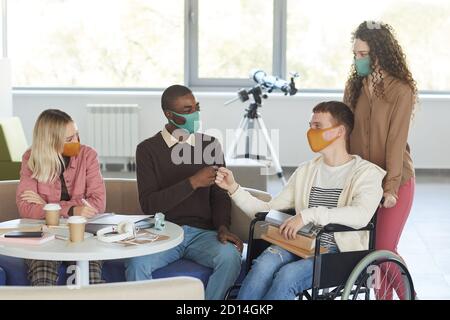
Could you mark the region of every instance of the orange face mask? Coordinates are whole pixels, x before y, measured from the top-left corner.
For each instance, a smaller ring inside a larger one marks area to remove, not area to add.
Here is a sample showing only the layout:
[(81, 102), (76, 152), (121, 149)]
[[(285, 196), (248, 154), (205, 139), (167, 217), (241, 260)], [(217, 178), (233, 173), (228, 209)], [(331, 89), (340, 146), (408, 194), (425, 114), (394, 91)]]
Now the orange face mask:
[(334, 126), (334, 127), (323, 129), (309, 129), (307, 133), (307, 136), (309, 144), (313, 152), (318, 152), (322, 150), (331, 144), (336, 140), (338, 139), (338, 136), (334, 138), (331, 140), (325, 140), (323, 136), (324, 133), (337, 127), (339, 126)]
[(64, 145), (64, 149), (62, 155), (68, 157), (73, 157), (78, 155), (80, 151), (80, 142), (72, 142), (68, 143), (65, 143)]

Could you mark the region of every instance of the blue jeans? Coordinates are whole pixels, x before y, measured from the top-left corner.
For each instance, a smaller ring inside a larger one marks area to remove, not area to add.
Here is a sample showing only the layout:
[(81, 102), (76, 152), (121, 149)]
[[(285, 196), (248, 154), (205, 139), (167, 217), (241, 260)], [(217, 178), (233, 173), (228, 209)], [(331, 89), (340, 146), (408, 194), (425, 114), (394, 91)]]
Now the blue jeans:
[(206, 230), (192, 227), (186, 225), (182, 227), (184, 231), (184, 241), (179, 245), (169, 250), (155, 254), (128, 259), (125, 263), (126, 271), (125, 273), (127, 281), (135, 281), (152, 279), (152, 272), (169, 264), (181, 258), (186, 258), (194, 261), (202, 265), (213, 269), (213, 272), (209, 279), (205, 292), (206, 299), (216, 300), (223, 299), (227, 289), (233, 285), (239, 275), (241, 266), (241, 257), (239, 252), (233, 244), (229, 243), (223, 244), (217, 240), (217, 231)]
[[(270, 245), (258, 258), (253, 261), (252, 267), (242, 284), (241, 288), (238, 295), (238, 299), (247, 300), (294, 300), (298, 294), (312, 287), (313, 265), (313, 258), (302, 259), (286, 250), (275, 245)], [(329, 252), (338, 252), (337, 248), (330, 248)]]

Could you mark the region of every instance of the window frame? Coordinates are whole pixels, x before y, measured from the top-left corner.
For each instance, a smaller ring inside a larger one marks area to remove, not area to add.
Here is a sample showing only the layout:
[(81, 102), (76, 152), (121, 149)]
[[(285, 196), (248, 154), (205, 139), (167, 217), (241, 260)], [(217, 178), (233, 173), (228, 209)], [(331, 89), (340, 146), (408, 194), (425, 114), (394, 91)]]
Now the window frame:
[[(185, 31), (186, 29), (185, 44), (186, 48), (185, 55), (185, 82), (194, 87), (211, 88), (209, 87), (233, 88), (252, 85), (253, 81), (251, 79), (233, 78), (199, 78), (199, 28), (198, 24), (199, 8), (199, 0), (186, 0), (186, 16)], [(286, 34), (287, 0), (272, 0), (274, 12), (273, 16), (272, 53), (272, 70), (266, 72), (271, 73), (284, 79), (286, 71)]]

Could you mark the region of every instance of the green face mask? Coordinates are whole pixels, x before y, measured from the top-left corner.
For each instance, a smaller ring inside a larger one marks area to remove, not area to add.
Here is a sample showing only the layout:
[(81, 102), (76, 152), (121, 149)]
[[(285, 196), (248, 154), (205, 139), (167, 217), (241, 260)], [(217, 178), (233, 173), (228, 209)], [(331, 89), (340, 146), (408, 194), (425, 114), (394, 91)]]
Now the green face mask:
[(199, 121), (200, 115), (199, 111), (196, 111), (192, 113), (188, 114), (181, 114), (171, 111), (169, 111), (176, 115), (185, 119), (185, 123), (183, 124), (178, 124), (173, 121), (173, 120), (169, 119), (169, 121), (177, 127), (183, 129), (187, 131), (191, 134), (198, 131), (200, 123)]
[(370, 56), (367, 56), (367, 57), (356, 59), (356, 57), (354, 61), (356, 70), (358, 75), (363, 77), (367, 76), (371, 73), (372, 73), (371, 67), (371, 63)]

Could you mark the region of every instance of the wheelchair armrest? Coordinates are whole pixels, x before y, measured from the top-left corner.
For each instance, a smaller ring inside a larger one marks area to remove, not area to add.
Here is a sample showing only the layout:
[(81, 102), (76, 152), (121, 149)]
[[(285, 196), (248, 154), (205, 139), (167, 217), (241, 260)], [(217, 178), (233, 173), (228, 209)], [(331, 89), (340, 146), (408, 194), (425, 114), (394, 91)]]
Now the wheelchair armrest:
[(281, 210), (281, 212), (291, 215), (295, 216), (296, 214), (295, 208), (290, 208), (292, 209)]
[(269, 212), (259, 212), (255, 214), (255, 219), (254, 217), (253, 221), (264, 221), (268, 213)]
[(350, 227), (338, 224), (329, 224), (323, 227), (323, 228), (320, 233), (327, 232), (340, 232), (359, 231), (367, 231), (374, 230), (374, 225), (371, 221), (367, 226), (359, 229), (355, 229)]
[[(265, 212), (259, 212), (255, 214), (255, 218), (252, 220), (255, 222), (260, 221), (264, 221), (268, 213), (269, 212), (263, 211)], [(291, 208), (293, 209), (282, 210), (281, 212), (291, 215), (295, 215), (295, 208)]]

